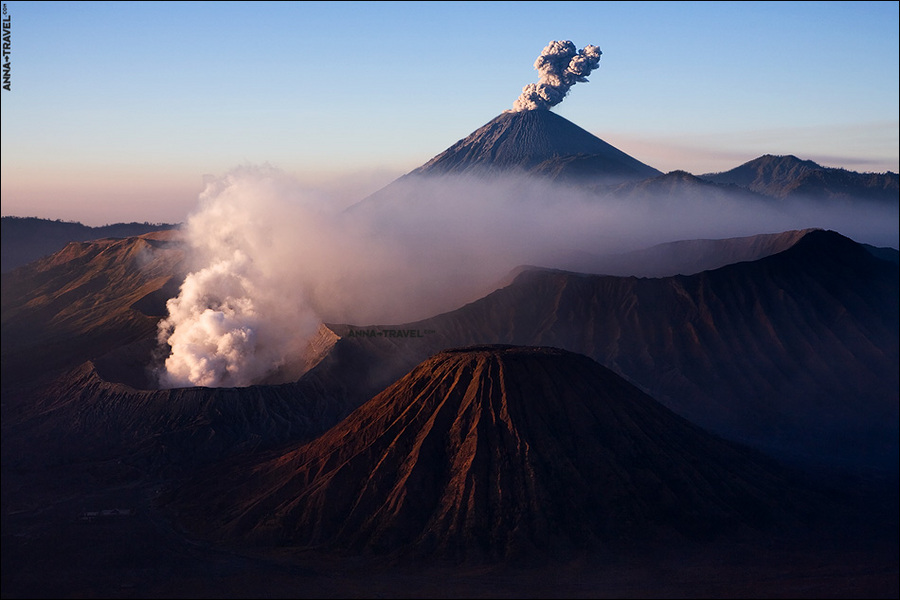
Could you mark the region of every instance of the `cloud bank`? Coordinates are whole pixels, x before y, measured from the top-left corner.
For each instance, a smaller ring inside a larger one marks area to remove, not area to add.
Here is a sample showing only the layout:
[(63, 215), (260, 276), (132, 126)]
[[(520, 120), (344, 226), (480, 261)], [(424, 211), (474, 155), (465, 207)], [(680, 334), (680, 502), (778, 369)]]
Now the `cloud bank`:
[(326, 196), (312, 192), (288, 175), (271, 167), (243, 167), (209, 182), (197, 209), (183, 227), (189, 245), (190, 269), (178, 296), (168, 301), (169, 316), (160, 323), (159, 341), (167, 357), (159, 378), (161, 387), (206, 386), (244, 386), (261, 382), (300, 355), (321, 322), (366, 326), (405, 323), (453, 310), (498, 288), (512, 269), (525, 264), (564, 269), (589, 259), (683, 239), (717, 239), (816, 227), (833, 229), (862, 242), (897, 247), (897, 206), (866, 209), (840, 204), (736, 200), (726, 195), (683, 194), (672, 190), (656, 195), (598, 193), (522, 176), (406, 178), (397, 181), (375, 202), (362, 202), (349, 211)]

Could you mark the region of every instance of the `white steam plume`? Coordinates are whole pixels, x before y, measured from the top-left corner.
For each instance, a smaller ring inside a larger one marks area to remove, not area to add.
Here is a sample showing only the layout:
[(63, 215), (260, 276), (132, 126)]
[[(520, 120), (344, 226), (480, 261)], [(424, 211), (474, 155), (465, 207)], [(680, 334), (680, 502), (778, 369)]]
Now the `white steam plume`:
[(832, 228), (858, 241), (897, 247), (898, 206), (866, 208), (821, 202), (757, 202), (694, 190), (683, 195), (671, 190), (656, 195), (599, 193), (523, 176), (500, 176), (487, 180), (461, 176), (405, 178), (392, 185), (376, 204), (363, 203), (348, 212), (325, 196), (315, 194), (276, 168), (241, 168), (208, 185), (197, 212), (186, 222), (185, 233), (190, 245), (191, 270), (178, 296), (168, 302), (169, 317), (160, 324), (159, 340), (168, 357), (160, 376), (160, 386), (242, 386), (271, 381), (286, 373), (296, 379), (306, 345), (322, 322), (365, 326), (407, 323), (452, 310), (496, 290), (511, 270), (522, 265), (581, 270), (593, 258), (678, 240), (727, 238), (813, 227)]
[(169, 316), (159, 324), (159, 341), (172, 347), (159, 381), (162, 387), (207, 386), (246, 386), (263, 378), (302, 350), (304, 340), (314, 331), (319, 322), (305, 300), (302, 285), (289, 284), (290, 294), (284, 294), (286, 273), (279, 265), (280, 261), (290, 260), (291, 230), (268, 216), (272, 211), (282, 213), (281, 204), (294, 192), (281, 177), (269, 170), (243, 169), (209, 184), (200, 198), (200, 210), (187, 220), (185, 232), (192, 260), (204, 266), (186, 276), (178, 296), (167, 302)]
[(540, 109), (546, 110), (560, 103), (568, 93), (571, 87), (578, 82), (587, 82), (587, 76), (598, 67), (602, 52), (597, 46), (587, 45), (579, 52), (571, 41), (552, 41), (543, 50), (533, 66), (539, 72), (539, 82), (526, 85), (513, 106), (513, 112)]

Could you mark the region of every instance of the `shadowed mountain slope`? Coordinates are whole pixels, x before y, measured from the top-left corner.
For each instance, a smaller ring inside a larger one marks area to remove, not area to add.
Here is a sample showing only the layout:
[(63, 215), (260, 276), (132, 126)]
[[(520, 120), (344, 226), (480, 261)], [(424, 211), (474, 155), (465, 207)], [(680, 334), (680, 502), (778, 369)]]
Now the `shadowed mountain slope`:
[(900, 176), (896, 173), (860, 173), (837, 168), (824, 167), (812, 161), (800, 159), (791, 155), (783, 156), (765, 155), (725, 172), (705, 174), (700, 178), (717, 183), (732, 184), (776, 198), (809, 198), (851, 200), (872, 200), (897, 203), (900, 196)]
[[(898, 274), (895, 262), (881, 261), (860, 245), (831, 231), (808, 231), (800, 235), (745, 242), (741, 250), (789, 247), (770, 256), (688, 276), (653, 279), (588, 275), (536, 269), (525, 270), (510, 284), (460, 309), (410, 324), (366, 327), (335, 325), (323, 329), (301, 360), (308, 366), (319, 364), (300, 380), (306, 387), (333, 399), (335, 420), (364, 402), (432, 354), (446, 348), (485, 343), (556, 346), (587, 355), (620, 374), (677, 413), (725, 437), (748, 443), (783, 458), (838, 464), (897, 467)], [(158, 320), (177, 278), (180, 250), (164, 233), (136, 238), (71, 245), (68, 250), (3, 276), (3, 348), (4, 422), (22, 406), (29, 416), (45, 410), (41, 428), (50, 432), (51, 422), (64, 431), (77, 411), (70, 399), (101, 408), (106, 388), (74, 372), (90, 360), (100, 382), (127, 384), (113, 392), (124, 417), (138, 423), (146, 404), (138, 390), (154, 386), (148, 377)], [(58, 396), (12, 392), (16, 385), (60, 376), (50, 386)], [(103, 411), (95, 411), (100, 438)], [(313, 418), (319, 428), (334, 424)], [(135, 402), (122, 399), (135, 392)]]
[(332, 350), (335, 360), (323, 360), (315, 370), (332, 370), (331, 378), (338, 381), (340, 372), (353, 372), (356, 381), (370, 381), (371, 387), (357, 392), (366, 398), (441, 348), (487, 343), (555, 346), (588, 355), (631, 381), (677, 413), (725, 437), (749, 443), (782, 457), (805, 461), (898, 469), (898, 272), (895, 264), (876, 258), (862, 246), (832, 231), (811, 231), (783, 253), (694, 275), (652, 279), (587, 275), (535, 269), (521, 273), (510, 285), (455, 311), (414, 323), (365, 329), (361, 332), (418, 332), (420, 336), (364, 335), (352, 327), (332, 327), (342, 337)]
[(630, 202), (647, 202), (649, 206), (657, 206), (669, 210), (676, 209), (680, 203), (693, 199), (702, 201), (712, 209), (724, 210), (728, 206), (754, 205), (764, 209), (773, 206), (772, 197), (729, 183), (719, 183), (697, 177), (685, 171), (678, 170), (640, 180), (626, 181), (613, 186), (607, 185), (592, 186), (595, 190), (610, 198)]
[(3, 415), (3, 469), (35, 469), (58, 464), (111, 461), (139, 469), (148, 474), (179, 474), (226, 457), (310, 439), (330, 427), (354, 408), (341, 403), (339, 398), (309, 382), (236, 388), (207, 388), (197, 387), (160, 390), (141, 390), (105, 379), (95, 363), (88, 362), (27, 395), (28, 405), (17, 411)]
[(519, 559), (541, 553), (557, 559), (612, 547), (626, 540), (731, 537), (753, 529), (796, 523), (817, 499), (789, 483), (789, 476), (761, 456), (714, 437), (670, 412), (627, 382), (587, 357), (552, 348), (488, 346), (446, 350), (428, 359), (313, 442), (256, 464), (235, 464), (180, 489), (173, 505), (188, 528), (220, 540), (345, 549), (360, 553), (432, 555), (459, 560)]
[(633, 158), (564, 118), (548, 110), (533, 110), (517, 112), (504, 112), (423, 165), (412, 171), (410, 175), (438, 175), (513, 169), (547, 176), (553, 179), (564, 178), (609, 178), (622, 180), (641, 179), (661, 174), (659, 171)]
[(416, 189), (423, 179), (433, 179), (441, 177), (489, 179), (497, 176), (530, 175), (545, 183), (563, 183), (583, 186), (596, 185), (613, 185), (626, 181), (641, 180), (663, 174), (623, 152), (564, 118), (548, 110), (530, 110), (518, 112), (504, 112), (466, 137), (460, 140), (424, 164), (350, 207), (351, 212), (363, 208), (370, 210), (427, 193), (427, 189)]
[(78, 223), (28, 217), (3, 216), (0, 220), (2, 251), (2, 272), (4, 273), (62, 249), (70, 242), (81, 242), (105, 238), (122, 238), (136, 236), (151, 232), (174, 229), (177, 225), (167, 224), (133, 223), (122, 223), (97, 227), (91, 227)]
[(165, 301), (176, 294), (184, 275), (182, 271), (183, 252), (176, 231), (162, 231), (124, 239), (106, 239), (89, 242), (72, 242), (59, 252), (2, 275), (2, 378), (5, 387), (79, 364), (140, 340), (155, 338), (158, 319), (166, 314)]
[[(2, 275), (3, 467), (28, 469), (38, 465), (95, 460), (114, 460), (148, 469), (189, 469), (231, 454), (306, 439), (328, 428), (351, 410), (336, 393), (327, 393), (313, 379), (300, 384), (264, 385), (241, 388), (188, 388), (158, 391), (154, 375), (157, 323), (166, 313), (166, 301), (176, 295), (184, 274), (184, 249), (177, 231), (161, 231), (131, 238), (73, 242), (59, 252)], [(304, 360), (315, 363), (336, 338), (324, 329), (308, 348)]]
[[(582, 255), (572, 256), (565, 268), (571, 271), (609, 275), (645, 277), (664, 277), (676, 275), (690, 275), (736, 263), (756, 260), (788, 249), (811, 230), (807, 229), (733, 238), (684, 240), (655, 245), (648, 248), (620, 254), (595, 256)], [(872, 247), (871, 251), (875, 256), (886, 251)]]

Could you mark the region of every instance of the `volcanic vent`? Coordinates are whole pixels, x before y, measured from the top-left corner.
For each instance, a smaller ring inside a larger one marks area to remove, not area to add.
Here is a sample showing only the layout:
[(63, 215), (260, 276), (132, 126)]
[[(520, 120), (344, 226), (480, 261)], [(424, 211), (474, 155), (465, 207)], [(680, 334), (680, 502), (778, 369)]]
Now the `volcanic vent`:
[(696, 539), (773, 524), (788, 515), (785, 505), (798, 506), (783, 475), (762, 457), (723, 441), (686, 422), (589, 357), (557, 349), (507, 346), (481, 346), (443, 351), (425, 361), (316, 440), (259, 464), (232, 465), (179, 491), (175, 505), (185, 522), (214, 538), (311, 547), (322, 546), (364, 553), (440, 556), (460, 560), (500, 560), (533, 556), (567, 557), (605, 548), (624, 540), (679, 537)]
[(576, 83), (588, 81), (587, 76), (598, 67), (602, 53), (597, 46), (589, 45), (580, 50), (569, 40), (558, 40), (549, 42), (533, 65), (539, 74), (538, 82), (526, 85), (510, 110), (505, 112), (408, 175), (435, 175), (513, 171), (527, 172), (552, 179), (622, 181), (654, 177), (662, 173), (622, 152), (574, 124), (549, 111), (563, 100)]

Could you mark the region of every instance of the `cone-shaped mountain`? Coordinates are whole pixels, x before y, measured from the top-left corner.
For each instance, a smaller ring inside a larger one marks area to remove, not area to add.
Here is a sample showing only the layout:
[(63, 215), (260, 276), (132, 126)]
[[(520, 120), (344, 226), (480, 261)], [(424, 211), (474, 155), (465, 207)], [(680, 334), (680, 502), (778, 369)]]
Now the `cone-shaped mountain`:
[(518, 112), (504, 112), (409, 174), (416, 175), (457, 174), (480, 170), (503, 170), (516, 169), (554, 176), (578, 176), (609, 177), (619, 179), (641, 179), (661, 175), (659, 171), (639, 161), (564, 118), (548, 110), (531, 110)]
[(446, 350), (428, 359), (316, 440), (260, 464), (227, 469), (180, 491), (179, 514), (212, 537), (303, 546), (323, 546), (377, 553), (407, 552), (460, 559), (493, 560), (541, 555), (560, 557), (606, 548), (623, 540), (672, 535), (694, 539), (771, 524), (798, 515), (787, 506), (799, 506), (783, 473), (758, 455), (713, 436), (687, 422), (588, 357), (553, 348), (484, 346)]
[(416, 190), (416, 183), (422, 178), (445, 176), (470, 176), (487, 179), (502, 175), (531, 175), (545, 180), (583, 186), (609, 186), (661, 176), (660, 171), (639, 161), (564, 118), (548, 110), (538, 110), (504, 112), (422, 165), (350, 207), (351, 212), (363, 208), (386, 207), (397, 201), (410, 201), (422, 192)]
[[(790, 246), (772, 255), (691, 275), (660, 278), (613, 277), (539, 269), (524, 270), (508, 285), (468, 305), (432, 318), (385, 328), (436, 332), (412, 343), (396, 344), (391, 338), (349, 337), (347, 329), (336, 328), (343, 337), (334, 348), (343, 361), (320, 365), (353, 375), (364, 370), (385, 386), (439, 349), (485, 343), (559, 347), (587, 355), (622, 375), (678, 414), (724, 437), (746, 443), (788, 460), (867, 465), (897, 471), (898, 272), (896, 264), (876, 258), (859, 244), (834, 232), (815, 230), (779, 242)], [(377, 389), (368, 389), (359, 396), (369, 399)], [(404, 352), (408, 362), (398, 360)]]

